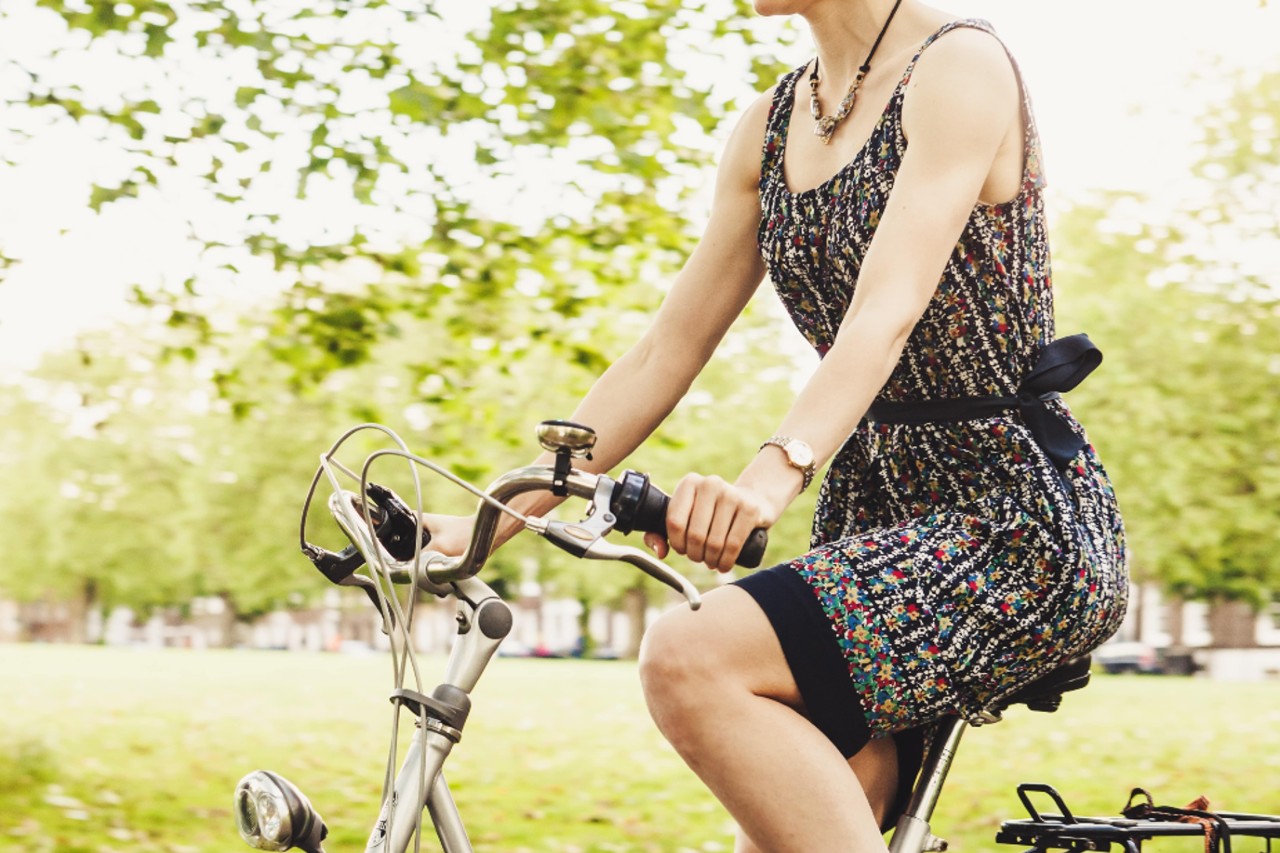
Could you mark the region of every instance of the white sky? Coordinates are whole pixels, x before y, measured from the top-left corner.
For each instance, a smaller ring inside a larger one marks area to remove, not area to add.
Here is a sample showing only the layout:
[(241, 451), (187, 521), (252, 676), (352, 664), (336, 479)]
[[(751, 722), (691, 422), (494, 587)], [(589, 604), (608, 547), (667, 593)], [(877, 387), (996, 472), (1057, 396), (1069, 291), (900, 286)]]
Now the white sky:
[[(1196, 136), (1195, 117), (1207, 102), (1229, 91), (1223, 68), (1280, 67), (1280, 3), (1260, 9), (1256, 0), (1081, 0), (1053, 3), (1036, 0), (956, 0), (950, 10), (991, 20), (1017, 56), (1033, 96), (1045, 148), (1052, 197), (1059, 202), (1099, 189), (1135, 189), (1159, 196), (1185, 180)], [(162, 207), (128, 204), (101, 218), (85, 208), (86, 184), (94, 179), (94, 159), (70, 131), (50, 135), (24, 154), (20, 168), (0, 168), (0, 229), (7, 245), (21, 244), (24, 260), (0, 285), (0, 380), (32, 365), (42, 351), (70, 343), (77, 332), (122, 313), (130, 282), (172, 277), (190, 266), (191, 250), (180, 222)], [(264, 267), (241, 269), (237, 289), (258, 294), (276, 285)], [(10, 50), (32, 35), (12, 26), (0, 32), (0, 51)]]

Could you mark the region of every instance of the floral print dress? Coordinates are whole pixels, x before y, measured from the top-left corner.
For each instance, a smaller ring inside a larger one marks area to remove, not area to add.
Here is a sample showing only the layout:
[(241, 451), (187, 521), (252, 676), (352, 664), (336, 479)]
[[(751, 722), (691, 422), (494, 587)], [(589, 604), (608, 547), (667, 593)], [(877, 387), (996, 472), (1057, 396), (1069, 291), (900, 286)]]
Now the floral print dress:
[[(1111, 483), (1089, 444), (1060, 471), (1048, 458), (1016, 410), (978, 419), (914, 424), (863, 422), (834, 458), (820, 490), (810, 553), (787, 565), (807, 583), (830, 624), (873, 736), (907, 729), (955, 712), (971, 717), (993, 700), (1077, 654), (1087, 652), (1115, 632), (1125, 611), (1128, 585), (1122, 524)], [(1024, 89), (1025, 163), (1021, 190), (1009, 202), (975, 206), (928, 305), (877, 400), (896, 402), (1013, 394), (1055, 334), (1039, 140)], [(856, 288), (859, 268), (878, 225), (907, 146), (901, 121), (905, 89), (919, 56), (933, 41), (959, 26), (993, 32), (984, 20), (951, 21), (925, 42), (910, 63), (867, 143), (844, 169), (816, 188), (793, 194), (784, 181), (783, 158), (795, 87), (808, 66), (787, 74), (777, 86), (767, 124), (760, 185), (762, 213), (758, 242), (774, 285), (796, 326), (820, 355), (830, 348)], [(1060, 399), (1047, 404), (1080, 435), (1084, 433)]]

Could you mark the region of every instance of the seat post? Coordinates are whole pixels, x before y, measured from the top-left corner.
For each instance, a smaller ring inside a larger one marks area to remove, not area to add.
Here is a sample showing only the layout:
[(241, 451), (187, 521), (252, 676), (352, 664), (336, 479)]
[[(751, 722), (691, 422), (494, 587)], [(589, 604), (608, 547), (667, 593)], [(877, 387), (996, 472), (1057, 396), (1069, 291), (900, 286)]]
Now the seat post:
[(917, 783), (906, 811), (898, 821), (889, 847), (890, 853), (917, 853), (946, 850), (946, 842), (931, 833), (930, 822), (944, 783), (956, 754), (959, 742), (968, 724), (959, 716), (941, 719), (931, 742)]

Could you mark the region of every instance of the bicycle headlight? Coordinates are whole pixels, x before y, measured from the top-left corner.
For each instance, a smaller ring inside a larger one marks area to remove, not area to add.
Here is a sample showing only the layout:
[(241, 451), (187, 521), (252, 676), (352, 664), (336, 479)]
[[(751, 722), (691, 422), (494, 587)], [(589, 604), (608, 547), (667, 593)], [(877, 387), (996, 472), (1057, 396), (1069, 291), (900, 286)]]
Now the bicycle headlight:
[(327, 835), (327, 827), (306, 798), (296, 786), (272, 772), (259, 770), (249, 774), (239, 781), (235, 795), (235, 811), (238, 831), (247, 844), (256, 849), (270, 851), (284, 851), (296, 847), (308, 853), (323, 853), (320, 844)]

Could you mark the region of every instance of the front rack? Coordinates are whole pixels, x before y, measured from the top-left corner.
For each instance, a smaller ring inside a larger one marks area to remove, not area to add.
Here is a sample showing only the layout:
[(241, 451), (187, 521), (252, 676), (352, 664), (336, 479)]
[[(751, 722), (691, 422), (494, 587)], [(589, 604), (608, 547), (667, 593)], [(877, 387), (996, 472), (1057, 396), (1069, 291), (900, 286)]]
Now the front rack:
[[(1056, 790), (1045, 784), (1023, 784), (1018, 786), (1018, 795), (1031, 818), (1004, 822), (996, 838), (997, 843), (1023, 847), (1027, 853), (1043, 853), (1050, 850), (1081, 851), (1108, 851), (1113, 848), (1130, 853), (1141, 851), (1143, 843), (1156, 838), (1179, 837), (1206, 837), (1204, 825), (1199, 823), (1116, 817), (1086, 817), (1074, 816)], [(1205, 851), (1230, 853), (1233, 840), (1244, 838), (1265, 838), (1264, 853), (1273, 853), (1272, 839), (1280, 839), (1280, 816), (1215, 811), (1219, 826), (1227, 830), (1207, 839)], [(1028, 793), (1041, 793), (1051, 798), (1060, 813), (1040, 813), (1030, 802)], [(1257, 848), (1250, 847), (1248, 853), (1256, 853)]]

